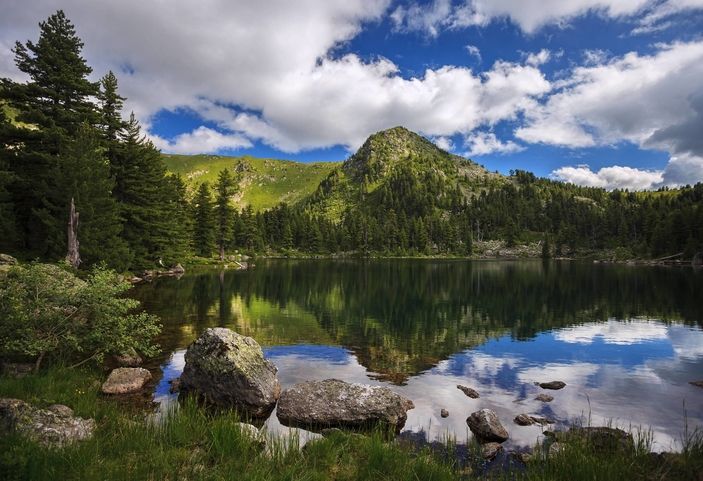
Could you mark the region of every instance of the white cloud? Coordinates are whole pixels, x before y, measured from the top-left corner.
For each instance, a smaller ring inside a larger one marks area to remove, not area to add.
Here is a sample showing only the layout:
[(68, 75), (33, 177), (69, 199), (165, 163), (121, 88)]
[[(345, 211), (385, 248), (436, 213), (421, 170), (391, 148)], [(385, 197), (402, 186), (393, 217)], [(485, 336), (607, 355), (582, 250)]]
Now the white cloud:
[(654, 2), (650, 10), (639, 21), (639, 26), (632, 30), (632, 35), (646, 34), (667, 29), (676, 24), (668, 19), (677, 14), (689, 12), (695, 10), (703, 9), (703, 0), (666, 0), (661, 2)]
[(243, 136), (234, 134), (223, 134), (215, 130), (201, 126), (191, 132), (178, 135), (172, 142), (153, 135), (152, 134), (151, 138), (155, 145), (166, 153), (185, 154), (214, 153), (224, 149), (235, 149), (245, 147), (251, 147), (251, 142)]
[(663, 171), (651, 171), (638, 169), (629, 167), (617, 166), (604, 167), (597, 171), (593, 171), (586, 164), (574, 167), (568, 166), (559, 168), (553, 171), (551, 175), (554, 179), (579, 185), (604, 188), (608, 190), (619, 189), (639, 190), (650, 189), (660, 186), (664, 179)]
[(551, 56), (550, 50), (543, 49), (536, 53), (529, 53), (527, 56), (526, 63), (533, 66), (537, 67), (548, 62)]
[(454, 143), (450, 137), (443, 136), (439, 136), (432, 139), (433, 142), (440, 148), (446, 151), (452, 151), (454, 147)]
[(482, 57), (480, 51), (480, 49), (476, 46), (470, 44), (465, 46), (469, 54), (470, 55), (476, 58), (480, 62), (482, 61)]
[(668, 339), (668, 327), (660, 321), (641, 321), (637, 320), (626, 322), (610, 319), (606, 322), (594, 323), (587, 323), (557, 330), (554, 335), (555, 339), (569, 343), (586, 344), (592, 344), (596, 338), (601, 338), (605, 344), (630, 345), (650, 341)]
[(584, 64), (588, 66), (593, 65), (601, 64), (606, 62), (609, 56), (608, 52), (604, 50), (600, 49), (587, 49), (583, 51)]
[(421, 31), (433, 37), (438, 35), (441, 27), (452, 12), (452, 5), (451, 0), (434, 0), (431, 5), (421, 5), (414, 3), (408, 6), (399, 6), (391, 13), (390, 17), (396, 31)]
[(465, 140), (465, 145), (468, 150), (466, 155), (470, 157), (491, 154), (504, 154), (518, 152), (525, 148), (512, 141), (503, 142), (497, 138), (495, 134), (491, 132), (476, 132), (467, 136)]

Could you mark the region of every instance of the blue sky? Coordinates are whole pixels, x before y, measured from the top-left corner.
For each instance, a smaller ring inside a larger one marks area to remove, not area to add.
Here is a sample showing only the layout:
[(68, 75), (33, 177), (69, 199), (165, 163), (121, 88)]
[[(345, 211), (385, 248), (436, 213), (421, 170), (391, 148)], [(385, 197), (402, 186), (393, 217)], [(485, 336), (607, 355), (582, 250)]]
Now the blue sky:
[(703, 179), (703, 0), (433, 0), (422, 2), (399, 0), (271, 0), (264, 2), (209, 0), (201, 5), (185, 0), (173, 0), (166, 9), (155, 2), (58, 0), (9, 1), (0, 20), (0, 75), (22, 80), (12, 63), (10, 47), (15, 40), (37, 39), (36, 24), (58, 8), (64, 9), (85, 42), (85, 55), (98, 77), (111, 68), (119, 75), (121, 91), (155, 143), (166, 152), (241, 154), (308, 161), (343, 160), (373, 132), (400, 124), (419, 132), (453, 152), (470, 157), (492, 170), (526, 169), (541, 175), (585, 185), (638, 189), (687, 184)]

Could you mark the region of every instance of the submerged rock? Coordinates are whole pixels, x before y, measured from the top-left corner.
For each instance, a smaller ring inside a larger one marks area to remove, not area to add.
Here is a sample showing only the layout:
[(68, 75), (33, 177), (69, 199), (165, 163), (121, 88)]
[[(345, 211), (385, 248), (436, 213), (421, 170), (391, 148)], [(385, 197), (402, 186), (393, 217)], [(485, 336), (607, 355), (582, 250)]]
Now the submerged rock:
[(481, 443), (494, 441), (499, 442), (503, 442), (508, 439), (509, 435), (507, 431), (501, 424), (497, 414), (492, 410), (484, 408), (471, 414), (467, 419), (467, 423), (470, 429)]
[(539, 384), (540, 387), (544, 389), (554, 390), (558, 390), (563, 389), (566, 385), (567, 384), (561, 381), (551, 381), (549, 382), (544, 382)]
[(449, 416), (449, 411), (443, 408), (440, 412), (440, 416), (443, 418), (445, 418)]
[(181, 388), (181, 382), (180, 377), (171, 380), (169, 383), (170, 384), (169, 393), (174, 394), (179, 392)]
[(481, 455), (484, 460), (490, 460), (494, 459), (503, 448), (501, 444), (497, 442), (490, 442), (482, 445), (481, 450)]
[(534, 416), (526, 414), (519, 414), (514, 418), (514, 422), (519, 425), (523, 426), (527, 426), (535, 424), (545, 425), (552, 424), (552, 421), (546, 418), (542, 417)]
[(225, 328), (209, 328), (194, 342), (190, 345), (185, 355), (185, 366), (181, 378), (181, 392), (193, 392), (212, 405), (239, 409), (254, 417), (267, 417), (273, 409), (281, 391), (277, 375), (277, 368), (273, 363), (265, 359), (260, 346), (253, 338), (243, 336)]
[(457, 385), (457, 388), (463, 392), (467, 396), (473, 399), (476, 399), (480, 397), (479, 393), (475, 389), (465, 386), (461, 385)]
[(535, 400), (541, 401), (547, 403), (545, 402), (550, 402), (554, 400), (554, 397), (548, 394), (543, 394), (540, 394), (535, 397)]
[(73, 416), (73, 411), (65, 405), (53, 405), (46, 409), (38, 409), (18, 399), (0, 399), (0, 433), (7, 433), (16, 432), (35, 440), (40, 443), (49, 446), (61, 446), (90, 438), (95, 430), (95, 421), (91, 419), (85, 419)]
[(147, 382), (152, 378), (151, 374), (148, 370), (141, 368), (131, 368), (121, 367), (113, 370), (101, 387), (104, 394), (127, 394), (136, 392), (142, 389)]
[(321, 381), (313, 381), (297, 384), (282, 393), (277, 408), (277, 417), (284, 425), (304, 427), (310, 429), (317, 429), (325, 427), (360, 428), (369, 429), (379, 425), (390, 427), (398, 431), (403, 427), (407, 418), (407, 411), (414, 408), (412, 401), (384, 387), (349, 383), (334, 379)]
[(699, 381), (690, 381), (690, 384), (697, 387), (703, 388), (703, 380)]

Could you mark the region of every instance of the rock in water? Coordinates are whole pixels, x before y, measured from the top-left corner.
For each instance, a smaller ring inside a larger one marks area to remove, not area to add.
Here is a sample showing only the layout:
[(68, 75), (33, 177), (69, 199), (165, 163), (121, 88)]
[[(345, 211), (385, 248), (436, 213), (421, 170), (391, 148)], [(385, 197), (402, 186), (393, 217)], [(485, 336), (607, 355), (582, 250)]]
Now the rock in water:
[(115, 368), (111, 373), (101, 387), (104, 394), (127, 394), (136, 392), (142, 389), (145, 384), (152, 378), (151, 374), (148, 370), (141, 368)]
[(514, 418), (514, 422), (519, 425), (522, 426), (528, 426), (533, 424), (534, 423), (532, 419), (529, 415), (525, 414), (519, 414)]
[(115, 361), (119, 367), (138, 367), (143, 363), (143, 359), (139, 355), (134, 349), (130, 349), (122, 353), (114, 356)]
[(484, 408), (471, 414), (467, 419), (467, 423), (470, 429), (481, 443), (496, 441), (494, 442), (504, 442), (509, 436), (507, 431), (502, 425), (496, 413), (489, 409)]
[(17, 432), (47, 446), (61, 446), (82, 440), (90, 438), (95, 430), (95, 421), (91, 419), (85, 419), (78, 417), (74, 417), (71, 409), (62, 405), (53, 405), (46, 409), (38, 409), (21, 400), (13, 399), (0, 399), (0, 434), (13, 432)]
[(690, 381), (690, 384), (697, 387), (703, 388), (703, 380), (699, 381)]
[(260, 346), (253, 338), (243, 336), (225, 328), (209, 328), (194, 342), (189, 347), (185, 355), (185, 366), (181, 378), (181, 392), (192, 391), (203, 398), (206, 402), (219, 407), (237, 408), (254, 417), (267, 417), (273, 409), (281, 391), (277, 375), (277, 368), (273, 363), (265, 359)]
[(449, 414), (448, 410), (444, 409), (441, 409), (440, 414), (442, 418), (446, 418), (450, 415)]
[(540, 387), (544, 389), (554, 390), (558, 390), (563, 389), (566, 385), (564, 382), (560, 381), (551, 381), (549, 382), (544, 382), (539, 384)]
[(277, 417), (285, 425), (315, 429), (333, 427), (369, 429), (379, 425), (393, 427), (397, 432), (403, 427), (407, 418), (407, 411), (414, 408), (412, 401), (384, 387), (353, 384), (334, 379), (321, 381), (313, 381), (297, 384), (282, 393), (277, 408)]
[(463, 392), (469, 397), (473, 399), (476, 399), (480, 397), (479, 393), (475, 390), (469, 387), (468, 387), (461, 385), (457, 385), (457, 388)]
[(486, 460), (490, 460), (494, 459), (497, 455), (503, 448), (501, 444), (496, 442), (489, 442), (481, 446), (481, 454), (482, 458)]
[(550, 402), (554, 400), (554, 397), (550, 395), (546, 394), (540, 394), (536, 396), (535, 399), (536, 400), (544, 402)]

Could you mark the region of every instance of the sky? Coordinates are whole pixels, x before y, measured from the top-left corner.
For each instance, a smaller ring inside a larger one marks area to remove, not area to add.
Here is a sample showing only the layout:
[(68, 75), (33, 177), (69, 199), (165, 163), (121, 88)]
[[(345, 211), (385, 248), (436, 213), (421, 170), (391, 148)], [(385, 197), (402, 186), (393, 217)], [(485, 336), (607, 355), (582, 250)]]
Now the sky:
[(169, 153), (247, 155), (309, 161), (344, 160), (373, 132), (401, 125), (428, 137), (445, 150), (471, 158), (492, 171), (528, 170), (545, 177), (602, 188), (650, 189), (703, 182), (703, 0), (211, 0), (0, 0), (0, 76), (25, 81), (14, 65), (13, 42), (38, 39), (38, 23), (62, 8), (85, 43), (84, 53), (97, 79), (109, 70), (116, 72), (128, 111), (133, 111), (157, 146)]

